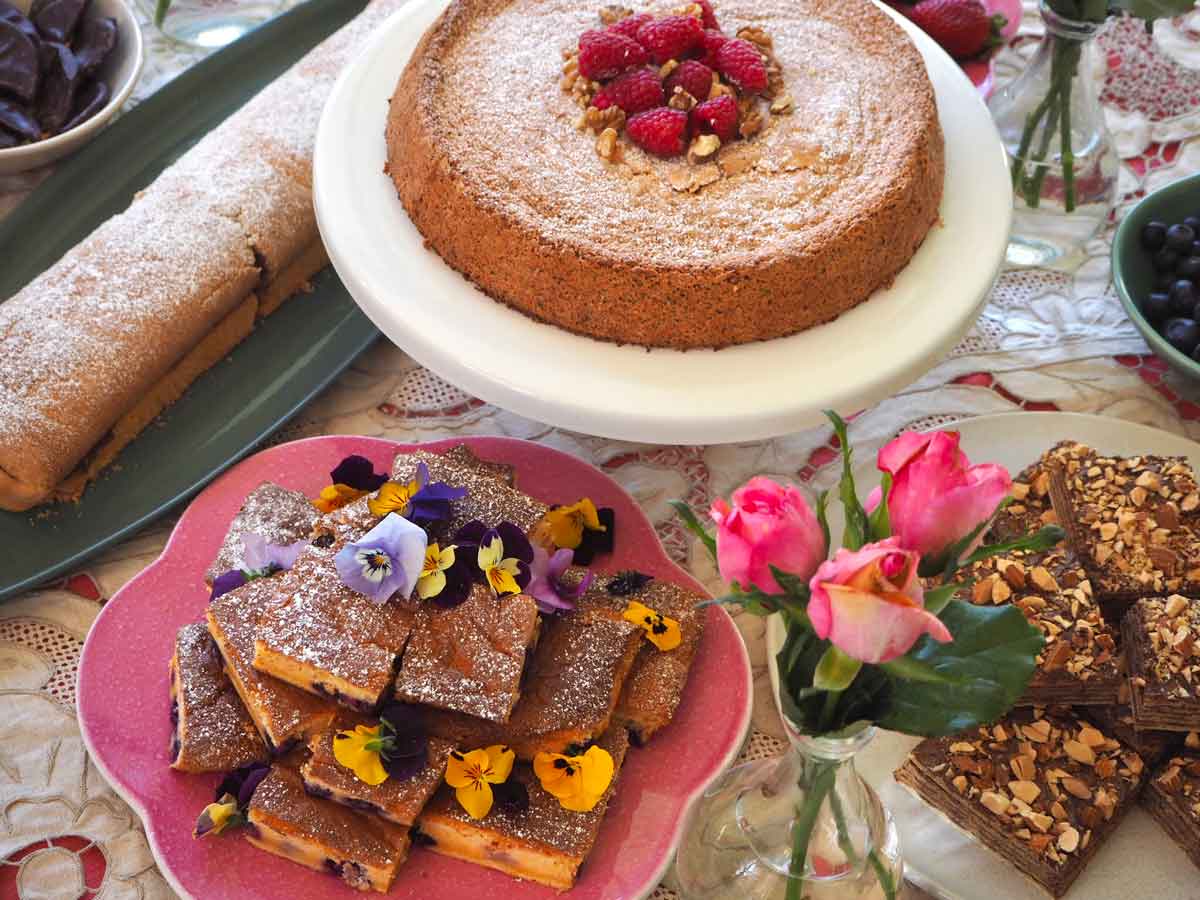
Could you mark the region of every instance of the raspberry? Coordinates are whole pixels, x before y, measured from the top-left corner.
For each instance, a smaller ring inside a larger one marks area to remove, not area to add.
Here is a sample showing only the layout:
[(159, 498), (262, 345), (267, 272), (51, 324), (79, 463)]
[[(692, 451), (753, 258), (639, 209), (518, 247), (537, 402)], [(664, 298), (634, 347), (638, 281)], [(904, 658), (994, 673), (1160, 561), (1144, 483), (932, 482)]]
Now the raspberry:
[(637, 34), (641, 27), (647, 23), (653, 20), (653, 16), (647, 13), (641, 13), (628, 16), (609, 26), (607, 30), (611, 32), (616, 32), (636, 41)]
[(579, 71), (586, 78), (597, 81), (606, 80), (615, 76), (629, 68), (646, 64), (646, 50), (637, 42), (622, 34), (609, 31), (587, 31), (579, 39)]
[(639, 68), (624, 73), (603, 87), (594, 97), (592, 105), (602, 110), (614, 105), (620, 108), (629, 116), (646, 110), (665, 105), (664, 91), (656, 70), (651, 68)]
[(729, 39), (717, 30), (707, 29), (703, 35), (703, 52), (701, 58), (702, 62), (712, 68), (716, 68), (716, 55), (719, 50)]
[(739, 109), (736, 101), (731, 95), (722, 95), (699, 104), (691, 110), (691, 122), (694, 130), (699, 133), (711, 133), (720, 138), (723, 143), (732, 140), (737, 136), (739, 123)]
[(718, 23), (712, 6), (709, 0), (694, 0), (702, 8), (702, 23), (704, 28), (720, 31), (720, 27)]
[(725, 42), (716, 52), (716, 69), (728, 79), (744, 94), (753, 94), (763, 91), (769, 85), (766, 66), (760, 51), (755, 45), (743, 39), (732, 39)]
[(668, 98), (672, 96), (676, 87), (680, 87), (693, 97), (702, 101), (708, 98), (713, 82), (713, 72), (709, 67), (695, 60), (685, 60), (668, 76), (664, 85), (664, 92)]
[(669, 16), (645, 23), (638, 31), (637, 40), (649, 53), (654, 62), (661, 64), (671, 59), (680, 59), (693, 49), (701, 46), (703, 39), (703, 28), (700, 21), (691, 16)]
[(626, 127), (631, 140), (648, 152), (665, 157), (681, 155), (686, 149), (688, 134), (688, 113), (681, 110), (662, 107), (639, 113), (628, 120)]

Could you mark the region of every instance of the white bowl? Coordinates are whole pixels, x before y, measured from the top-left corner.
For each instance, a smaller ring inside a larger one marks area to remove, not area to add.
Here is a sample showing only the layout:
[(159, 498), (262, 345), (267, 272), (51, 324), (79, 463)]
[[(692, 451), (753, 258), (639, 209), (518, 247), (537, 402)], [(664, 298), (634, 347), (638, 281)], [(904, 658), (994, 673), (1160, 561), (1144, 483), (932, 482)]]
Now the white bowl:
[[(117, 44), (99, 70), (98, 77), (108, 84), (111, 94), (109, 102), (94, 116), (69, 131), (38, 142), (0, 150), (0, 175), (10, 175), (47, 165), (77, 150), (103, 129), (129, 97), (141, 73), (144, 57), (144, 46), (139, 24), (131, 8), (122, 0), (91, 0), (84, 16), (112, 17), (116, 22), (118, 30)], [(14, 5), (27, 13), (32, 0), (15, 0)]]

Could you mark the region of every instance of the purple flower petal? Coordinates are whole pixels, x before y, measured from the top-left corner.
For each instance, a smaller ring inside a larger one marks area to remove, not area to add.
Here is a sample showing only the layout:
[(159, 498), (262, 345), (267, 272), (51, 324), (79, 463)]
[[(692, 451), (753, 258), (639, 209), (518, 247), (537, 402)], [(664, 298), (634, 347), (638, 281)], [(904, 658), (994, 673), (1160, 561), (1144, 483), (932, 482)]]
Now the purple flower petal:
[[(546, 578), (557, 584), (573, 560), (573, 551), (566, 547), (558, 550), (548, 558), (546, 565)], [(535, 547), (534, 551), (536, 560), (539, 553), (545, 554), (541, 547)]]
[(559, 585), (559, 592), (561, 597), (566, 600), (573, 600), (577, 599), (585, 593), (591, 585), (595, 579), (594, 573), (588, 571), (574, 587), (566, 586), (560, 580)]
[(387, 602), (397, 592), (404, 598), (411, 596), (423, 566), (428, 539), (424, 530), (412, 522), (394, 513), (390, 513), (359, 541), (347, 544), (335, 557), (335, 565), (344, 584), (379, 604)]
[(590, 564), (596, 556), (612, 552), (615, 538), (615, 511), (611, 508), (601, 508), (597, 510), (599, 523), (606, 529), (599, 531), (584, 529), (580, 546), (574, 550), (574, 561), (576, 565), (586, 566)]
[(350, 455), (341, 461), (330, 473), (330, 479), (333, 484), (344, 484), (359, 491), (377, 491), (388, 479), (387, 473), (376, 474), (372, 463), (367, 459), (359, 455)]
[(216, 599), (246, 584), (247, 580), (245, 573), (240, 570), (230, 570), (214, 579), (209, 600), (210, 603)]
[[(539, 545), (533, 548), (534, 560), (530, 567), (530, 579), (524, 591), (535, 600), (543, 613), (552, 613), (571, 610), (574, 606), (561, 594), (560, 575), (573, 554), (569, 549), (559, 550), (552, 557)], [(565, 557), (566, 561), (556, 570), (560, 557)]]
[(516, 526), (508, 522), (502, 522), (495, 530), (500, 536), (504, 546), (504, 556), (514, 558), (526, 563), (531, 563), (533, 559), (533, 549), (531, 544), (524, 532)]
[(241, 539), (243, 550), (241, 560), (242, 568), (249, 572), (253, 572), (265, 569), (270, 565), (269, 545), (267, 538), (257, 533), (250, 532), (242, 534)]
[(214, 797), (219, 803), (223, 796), (227, 794), (236, 798), (239, 809), (244, 809), (249, 802), (256, 787), (270, 771), (270, 767), (263, 762), (254, 762), (243, 766), (227, 774), (217, 787)]
[(531, 574), (530, 565), (523, 561), (518, 560), (517, 565), (517, 571), (513, 578), (523, 593), (528, 586), (531, 579)]
[(458, 546), (455, 564), (445, 571), (446, 583), (441, 592), (430, 600), (438, 608), (452, 608), (459, 605), (468, 598), (474, 582), (474, 575), (479, 572), (478, 567), (473, 564), (474, 553), (463, 553), (463, 546)]
[(291, 569), (300, 555), (309, 545), (309, 540), (300, 540), (288, 545), (281, 545), (271, 544), (267, 546), (270, 554), (270, 563), (280, 570), (286, 571)]
[(455, 536), (453, 542), (461, 547), (472, 547), (476, 548), (484, 542), (484, 537), (488, 531), (487, 527), (482, 521), (474, 520), (462, 526)]

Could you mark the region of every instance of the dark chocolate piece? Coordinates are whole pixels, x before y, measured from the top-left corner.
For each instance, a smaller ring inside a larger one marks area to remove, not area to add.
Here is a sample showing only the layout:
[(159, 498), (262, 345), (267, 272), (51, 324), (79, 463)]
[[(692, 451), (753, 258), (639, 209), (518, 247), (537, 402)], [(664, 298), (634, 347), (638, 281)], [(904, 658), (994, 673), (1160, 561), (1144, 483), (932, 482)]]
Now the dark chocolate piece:
[(46, 42), (43, 46), (48, 48), (47, 66), (44, 72), (37, 102), (37, 117), (43, 128), (48, 134), (58, 134), (71, 115), (75, 94), (81, 82), (78, 61), (70, 48), (64, 45)]
[(110, 98), (110, 93), (106, 84), (101, 81), (93, 81), (84, 86), (75, 98), (75, 111), (71, 118), (63, 127), (64, 132), (74, 128), (96, 115), (108, 102)]
[(38, 52), (37, 47), (31, 38), (21, 30), (19, 25), (4, 18), (0, 18), (0, 89), (9, 91), (22, 101), (32, 101), (37, 92), (39, 81)]
[(16, 27), (36, 44), (40, 43), (41, 37), (33, 23), (17, 8), (6, 0), (0, 0), (0, 21), (8, 22)]
[(58, 43), (68, 43), (89, 0), (43, 0), (34, 6), (32, 13), (32, 20), (45, 40)]
[(115, 47), (118, 39), (118, 31), (115, 19), (104, 17), (86, 19), (81, 25), (73, 48), (83, 75), (93, 75)]
[(0, 125), (21, 137), (31, 140), (37, 140), (41, 133), (38, 123), (30, 114), (28, 108), (12, 100), (0, 97)]

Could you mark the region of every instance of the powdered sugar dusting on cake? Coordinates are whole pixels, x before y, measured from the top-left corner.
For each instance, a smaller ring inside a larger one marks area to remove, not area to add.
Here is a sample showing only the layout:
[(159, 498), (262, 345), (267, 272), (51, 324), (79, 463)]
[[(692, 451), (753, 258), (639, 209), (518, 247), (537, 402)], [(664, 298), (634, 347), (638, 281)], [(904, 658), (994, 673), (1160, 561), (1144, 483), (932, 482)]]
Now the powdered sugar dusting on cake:
[(267, 481), (250, 493), (232, 522), (215, 561), (206, 573), (206, 580), (211, 581), (224, 572), (241, 567), (243, 552), (242, 535), (258, 534), (270, 543), (283, 546), (308, 538), (319, 514), (304, 493), (287, 489)]

